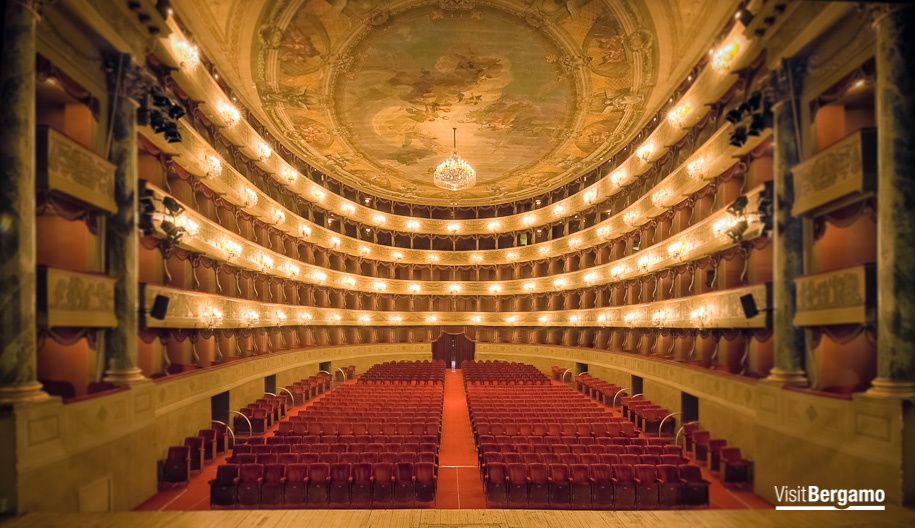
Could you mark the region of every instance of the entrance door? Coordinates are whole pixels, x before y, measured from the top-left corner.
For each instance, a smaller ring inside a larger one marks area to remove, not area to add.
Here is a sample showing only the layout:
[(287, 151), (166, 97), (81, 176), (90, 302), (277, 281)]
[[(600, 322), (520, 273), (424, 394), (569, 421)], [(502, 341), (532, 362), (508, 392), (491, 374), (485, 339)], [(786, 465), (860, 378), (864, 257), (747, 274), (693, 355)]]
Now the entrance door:
[(471, 361), (474, 359), (475, 343), (469, 339), (463, 334), (451, 334), (443, 333), (436, 341), (432, 343), (432, 351), (433, 359), (439, 359), (444, 360), (449, 368), (452, 362), (459, 368), (463, 361)]

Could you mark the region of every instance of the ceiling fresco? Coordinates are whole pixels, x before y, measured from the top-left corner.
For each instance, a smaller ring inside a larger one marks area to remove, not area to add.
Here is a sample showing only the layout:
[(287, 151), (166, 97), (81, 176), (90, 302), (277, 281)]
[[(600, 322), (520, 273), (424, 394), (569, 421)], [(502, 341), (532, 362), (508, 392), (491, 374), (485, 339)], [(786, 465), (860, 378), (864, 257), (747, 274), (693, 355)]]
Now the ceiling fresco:
[[(657, 90), (669, 91), (672, 83), (658, 74), (674, 62), (660, 59), (659, 31), (645, 2), (618, 0), (436, 0), (432, 1), (338, 0), (286, 0), (260, 3), (260, 10), (228, 0), (219, 0), (209, 13), (245, 12), (246, 20), (237, 22), (229, 14), (220, 31), (205, 28), (219, 49), (235, 48), (232, 57), (220, 57), (204, 42), (199, 43), (218, 64), (229, 62), (232, 81), (273, 134), (310, 163), (337, 180), (379, 196), (414, 203), (478, 205), (501, 203), (537, 195), (592, 169), (633, 137), (658, 99)], [(457, 152), (477, 170), (477, 185), (464, 191), (445, 191), (432, 185), (432, 171), (452, 151), (452, 129), (457, 129)], [(242, 54), (232, 42), (231, 30), (250, 40), (250, 51)], [(199, 2), (179, 1), (185, 12), (201, 9)], [(204, 24), (194, 16), (188, 24), (193, 30)], [(664, 20), (661, 30), (672, 30), (672, 21)]]

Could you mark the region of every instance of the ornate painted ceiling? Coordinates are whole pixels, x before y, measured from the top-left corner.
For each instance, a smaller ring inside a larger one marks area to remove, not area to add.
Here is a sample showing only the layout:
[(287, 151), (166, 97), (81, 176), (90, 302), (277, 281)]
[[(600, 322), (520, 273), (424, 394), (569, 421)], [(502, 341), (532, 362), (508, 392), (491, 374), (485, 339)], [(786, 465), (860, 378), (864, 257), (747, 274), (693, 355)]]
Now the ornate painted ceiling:
[[(377, 196), (415, 203), (478, 205), (501, 203), (533, 196), (562, 184), (591, 169), (632, 139), (683, 77), (733, 10), (736, 2), (678, 0), (279, 0), (178, 0), (173, 3), (201, 47), (245, 103), (285, 145), (333, 178)], [(452, 150), (452, 128), (457, 128), (457, 150), (477, 171), (477, 186), (463, 191), (445, 191), (432, 185), (432, 171)]]

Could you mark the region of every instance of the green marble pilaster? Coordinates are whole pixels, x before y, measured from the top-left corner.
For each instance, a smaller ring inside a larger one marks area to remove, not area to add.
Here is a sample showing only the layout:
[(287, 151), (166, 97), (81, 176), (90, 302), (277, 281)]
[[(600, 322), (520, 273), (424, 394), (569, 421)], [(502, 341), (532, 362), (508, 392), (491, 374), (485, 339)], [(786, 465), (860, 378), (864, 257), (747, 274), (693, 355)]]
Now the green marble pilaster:
[(884, 6), (874, 8), (874, 27), (876, 34), (876, 117), (878, 130), (877, 231), (878, 239), (877, 284), (877, 376), (867, 394), (880, 397), (915, 397), (915, 95), (915, 64), (915, 6)]
[[(120, 90), (119, 95), (112, 95), (112, 134), (109, 160), (116, 165), (115, 178), (115, 200), (118, 211), (108, 217), (106, 227), (106, 262), (109, 275), (116, 279), (114, 295), (114, 301), (117, 326), (106, 332), (105, 347), (108, 368), (105, 373), (104, 381), (116, 384), (128, 384), (146, 379), (138, 367), (138, 316), (139, 312), (138, 273), (138, 179), (137, 102), (126, 94), (130, 87), (123, 87), (124, 77), (120, 83), (113, 81)], [(119, 61), (122, 73), (132, 68), (129, 55), (117, 55), (114, 61)], [(118, 68), (113, 74), (117, 76)]]
[(767, 379), (776, 383), (801, 386), (809, 384), (805, 372), (805, 343), (803, 329), (795, 326), (793, 322), (796, 310), (796, 291), (794, 279), (803, 274), (803, 219), (792, 217), (791, 212), (794, 195), (793, 177), (790, 169), (799, 162), (798, 139), (795, 129), (795, 119), (791, 101), (781, 101), (774, 106), (774, 187), (773, 268), (773, 366)]
[(2, 39), (3, 58), (0, 73), (0, 92), (3, 96), (0, 106), (0, 404), (38, 401), (48, 398), (37, 378), (36, 264), (35, 215), (35, 169), (36, 27), (37, 5), (27, 1), (3, 2)]

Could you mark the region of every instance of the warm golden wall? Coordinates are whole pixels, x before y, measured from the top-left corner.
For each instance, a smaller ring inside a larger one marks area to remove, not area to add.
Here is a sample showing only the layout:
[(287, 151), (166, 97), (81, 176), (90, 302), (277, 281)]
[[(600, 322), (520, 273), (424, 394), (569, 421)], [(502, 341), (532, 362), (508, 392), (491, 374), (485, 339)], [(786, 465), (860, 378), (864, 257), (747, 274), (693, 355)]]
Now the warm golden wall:
[[(58, 399), (17, 409), (15, 418), (0, 420), (0, 427), (15, 427), (17, 445), (1, 451), (16, 454), (19, 492), (16, 509), (21, 513), (33, 511), (100, 511), (133, 509), (156, 492), (156, 460), (165, 456), (169, 445), (182, 445), (184, 437), (196, 435), (199, 429), (209, 428), (211, 396), (229, 390), (232, 410), (263, 396), (263, 377), (276, 374), (279, 387), (317, 373), (319, 362), (329, 361), (335, 366), (356, 365), (359, 373), (376, 363), (404, 359), (431, 359), (430, 344), (380, 344), (371, 345), (314, 348), (241, 360), (193, 373), (142, 383), (129, 389), (64, 405)], [(3, 496), (14, 497), (13, 492), (0, 485)]]

